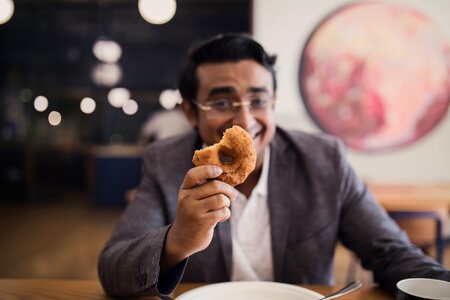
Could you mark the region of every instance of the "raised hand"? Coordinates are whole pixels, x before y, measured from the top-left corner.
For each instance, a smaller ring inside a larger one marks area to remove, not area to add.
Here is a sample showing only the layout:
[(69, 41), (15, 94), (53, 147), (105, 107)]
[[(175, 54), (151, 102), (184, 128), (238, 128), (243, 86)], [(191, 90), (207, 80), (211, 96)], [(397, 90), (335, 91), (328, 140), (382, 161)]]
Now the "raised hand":
[(178, 205), (175, 220), (169, 231), (165, 244), (161, 265), (163, 271), (169, 269), (179, 262), (191, 255), (204, 249), (209, 245), (213, 237), (214, 229), (218, 222), (227, 220), (230, 216), (230, 203), (236, 199), (236, 191), (231, 185), (215, 179), (223, 172), (220, 168), (210, 165), (204, 165), (190, 169), (186, 175), (179, 192), (178, 199)]

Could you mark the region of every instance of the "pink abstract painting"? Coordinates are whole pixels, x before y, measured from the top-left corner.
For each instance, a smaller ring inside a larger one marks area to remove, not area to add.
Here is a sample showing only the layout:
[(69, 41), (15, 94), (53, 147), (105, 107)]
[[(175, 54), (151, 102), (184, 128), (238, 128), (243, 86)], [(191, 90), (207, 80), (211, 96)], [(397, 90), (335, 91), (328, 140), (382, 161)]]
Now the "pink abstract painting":
[(303, 100), (313, 120), (325, 131), (338, 136), (351, 148), (362, 151), (378, 151), (391, 149), (411, 144), (431, 132), (446, 115), (450, 101), (450, 47), (444, 36), (430, 18), (416, 9), (382, 3), (369, 2), (349, 5), (334, 12), (318, 25), (311, 35), (302, 53), (299, 77), (299, 82)]

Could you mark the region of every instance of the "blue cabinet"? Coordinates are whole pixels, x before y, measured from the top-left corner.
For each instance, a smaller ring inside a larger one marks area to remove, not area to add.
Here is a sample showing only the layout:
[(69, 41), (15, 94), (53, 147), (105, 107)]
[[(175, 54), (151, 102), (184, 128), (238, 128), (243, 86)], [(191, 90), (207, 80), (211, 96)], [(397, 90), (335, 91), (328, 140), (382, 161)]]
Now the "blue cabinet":
[(94, 155), (94, 198), (95, 203), (102, 206), (123, 206), (126, 204), (125, 195), (127, 191), (136, 187), (140, 183), (142, 172), (142, 158), (143, 150), (141, 147), (109, 146), (96, 148)]

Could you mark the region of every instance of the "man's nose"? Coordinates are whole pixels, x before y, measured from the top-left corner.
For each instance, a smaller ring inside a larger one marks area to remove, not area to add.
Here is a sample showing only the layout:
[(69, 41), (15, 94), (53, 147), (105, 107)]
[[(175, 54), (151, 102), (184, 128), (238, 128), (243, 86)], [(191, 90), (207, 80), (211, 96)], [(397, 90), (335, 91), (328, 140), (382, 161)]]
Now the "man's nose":
[(252, 127), (256, 121), (253, 114), (252, 113), (250, 107), (247, 105), (241, 105), (243, 106), (236, 107), (235, 110), (233, 120), (233, 125), (238, 125), (244, 129), (247, 129)]

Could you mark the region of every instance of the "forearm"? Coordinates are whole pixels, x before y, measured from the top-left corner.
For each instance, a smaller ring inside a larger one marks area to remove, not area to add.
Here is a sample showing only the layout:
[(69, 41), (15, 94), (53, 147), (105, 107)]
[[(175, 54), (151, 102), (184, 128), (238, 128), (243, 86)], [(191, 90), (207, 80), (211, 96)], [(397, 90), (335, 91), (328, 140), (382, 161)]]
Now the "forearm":
[[(122, 297), (126, 296), (147, 295), (154, 295), (158, 294), (157, 287), (160, 274), (160, 262), (162, 250), (168, 227), (166, 226), (152, 232), (131, 240), (114, 242), (112, 240), (101, 254), (99, 262), (99, 274), (100, 280), (107, 294), (113, 296), (118, 296)], [(171, 286), (174, 284), (164, 284), (164, 286)], [(159, 291), (164, 293), (165, 291)]]
[(375, 281), (392, 293), (394, 293), (396, 284), (399, 280), (414, 277), (421, 277), (443, 279), (450, 281), (450, 272), (430, 257), (423, 254), (421, 250), (411, 244), (406, 235), (378, 204), (374, 200), (366, 189), (361, 189), (361, 193), (357, 193), (358, 196), (347, 198), (353, 199), (346, 209), (342, 219), (343, 228), (347, 228), (341, 231), (341, 237), (345, 245), (356, 253), (360, 259), (364, 267), (373, 271)]
[(373, 257), (370, 261), (369, 265), (364, 265), (365, 267), (373, 270), (375, 281), (392, 293), (395, 293), (396, 283), (401, 280), (407, 278), (419, 277), (428, 278), (441, 279), (446, 281), (450, 281), (450, 271), (446, 269), (429, 256), (423, 254), (421, 250), (409, 243), (400, 243), (392, 243), (388, 250), (384, 247), (386, 253), (379, 257)]
[(355, 252), (360, 259), (364, 267), (373, 271), (375, 280), (392, 293), (394, 293), (396, 284), (400, 279), (416, 277), (440, 278), (450, 281), (450, 272), (431, 258), (425, 255), (418, 248), (411, 244), (406, 235), (388, 215), (354, 173), (344, 160), (341, 160), (341, 173), (339, 177), (341, 181), (340, 197), (342, 204), (340, 238), (346, 246)]
[(181, 262), (189, 257), (189, 252), (188, 254), (183, 246), (178, 244), (176, 238), (171, 227), (168, 231), (164, 244), (161, 257), (160, 264), (161, 273), (163, 274), (168, 272), (177, 266)]

